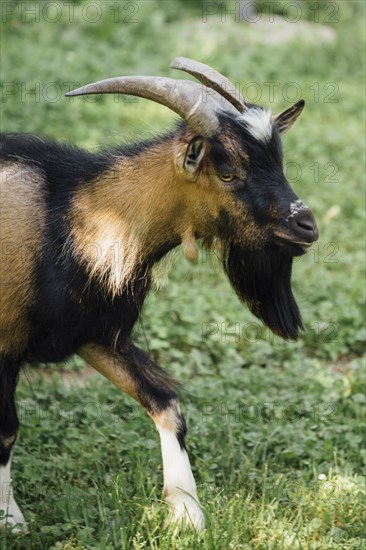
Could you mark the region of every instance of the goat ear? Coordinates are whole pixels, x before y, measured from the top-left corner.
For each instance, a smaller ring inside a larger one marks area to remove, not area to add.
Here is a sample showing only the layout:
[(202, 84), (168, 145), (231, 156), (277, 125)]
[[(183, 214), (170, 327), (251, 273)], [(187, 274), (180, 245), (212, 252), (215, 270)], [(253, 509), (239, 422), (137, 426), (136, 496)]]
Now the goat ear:
[(291, 107), (283, 112), (272, 117), (278, 129), (280, 134), (285, 133), (294, 123), (300, 115), (303, 109), (305, 104), (305, 100), (301, 100), (295, 104)]
[(186, 152), (183, 165), (185, 172), (191, 177), (195, 175), (198, 170), (200, 166), (205, 153), (206, 146), (204, 138), (200, 136), (194, 136), (189, 143)]

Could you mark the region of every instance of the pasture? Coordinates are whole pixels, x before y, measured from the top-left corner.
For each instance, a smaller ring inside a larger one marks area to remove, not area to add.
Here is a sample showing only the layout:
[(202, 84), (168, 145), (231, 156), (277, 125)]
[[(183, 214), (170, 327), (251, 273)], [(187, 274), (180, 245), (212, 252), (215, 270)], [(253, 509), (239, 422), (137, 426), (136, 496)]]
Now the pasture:
[(361, 2), (305, 2), (274, 2), (274, 16), (267, 2), (257, 2), (264, 9), (256, 24), (246, 24), (229, 11), (238, 3), (220, 3), (227, 11), (213, 10), (207, 3), (175, 1), (19, 2), (2, 2), (1, 65), (1, 131), (28, 131), (92, 149), (147, 137), (170, 128), (176, 117), (167, 109), (148, 101), (121, 97), (64, 98), (71, 88), (107, 77), (129, 74), (155, 74), (180, 78), (180, 74), (169, 69), (170, 60), (179, 54), (206, 62), (239, 84), (250, 100), (278, 112), (303, 97), (306, 101), (305, 112), (284, 139), (286, 173), (296, 193), (312, 208), (319, 224), (320, 238), (307, 254), (294, 262), (293, 288), (302, 313), (305, 329), (298, 342), (285, 342), (270, 334), (239, 302), (214, 257), (202, 253), (198, 264), (190, 265), (178, 250), (167, 281), (149, 295), (134, 340), (182, 382), (181, 403), (188, 425), (187, 445), (208, 528), (201, 534), (165, 526), (168, 510), (162, 499), (162, 468), (158, 433), (142, 408), (77, 359), (65, 364), (23, 370), (16, 397), (21, 425), (13, 460), (14, 493), (29, 524), (29, 534), (0, 534), (0, 549), (94, 550), (133, 549), (365, 549), (365, 452), (364, 431), (365, 406), (364, 245), (365, 213), (363, 194), (364, 172), (364, 39), (365, 5)]

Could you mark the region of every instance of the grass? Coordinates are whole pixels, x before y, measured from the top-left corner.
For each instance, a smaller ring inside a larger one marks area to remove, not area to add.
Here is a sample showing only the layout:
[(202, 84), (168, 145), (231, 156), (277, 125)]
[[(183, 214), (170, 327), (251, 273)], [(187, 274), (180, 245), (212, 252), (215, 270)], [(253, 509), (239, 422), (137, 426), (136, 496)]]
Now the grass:
[[(1, 66), (2, 91), (1, 130), (31, 131), (94, 148), (169, 128), (174, 117), (168, 110), (147, 101), (128, 102), (104, 96), (94, 103), (81, 98), (70, 101), (62, 98), (71, 81), (81, 84), (117, 74), (174, 74), (167, 67), (175, 54), (196, 57), (211, 64), (242, 85), (255, 83), (247, 92), (261, 92), (258, 102), (276, 111), (289, 107), (288, 95), (299, 92), (308, 102), (303, 116), (284, 140), (287, 169), (295, 190), (312, 208), (320, 225), (320, 240), (307, 255), (295, 262), (294, 289), (304, 317), (305, 331), (297, 343), (286, 343), (271, 335), (237, 301), (220, 269), (204, 256), (197, 266), (190, 266), (178, 254), (167, 285), (149, 296), (141, 323), (136, 327), (135, 340), (183, 382), (182, 404), (189, 426), (188, 446), (200, 496), (207, 518), (207, 530), (201, 535), (162, 527), (168, 514), (161, 497), (162, 471), (158, 435), (142, 409), (97, 375), (81, 380), (83, 368), (76, 360), (50, 370), (51, 374), (25, 372), (18, 387), (18, 407), (22, 425), (13, 463), (14, 492), (31, 527), (28, 535), (1, 534), (0, 549), (87, 549), (142, 548), (366, 549), (364, 471), (366, 456), (363, 440), (364, 395), (363, 240), (365, 213), (362, 192), (364, 158), (363, 143), (364, 111), (361, 91), (364, 77), (363, 37), (364, 5), (360, 2), (335, 2), (338, 12), (329, 22), (329, 3), (320, 3), (319, 24), (312, 24), (312, 7), (300, 1), (302, 19), (276, 34), (276, 25), (249, 27), (229, 16), (212, 15), (203, 21), (196, 3), (148, 1), (129, 4), (100, 2), (101, 18), (92, 24), (83, 3), (72, 6), (72, 18), (63, 3), (54, 3), (45, 17), (45, 2), (34, 3), (35, 14), (22, 12), (22, 3), (4, 2), (16, 11), (3, 22)], [(335, 38), (321, 42), (323, 24)], [(269, 82), (275, 83), (273, 102), (269, 94)], [(296, 35), (278, 40), (294, 27)], [(65, 384), (65, 371), (76, 375)]]

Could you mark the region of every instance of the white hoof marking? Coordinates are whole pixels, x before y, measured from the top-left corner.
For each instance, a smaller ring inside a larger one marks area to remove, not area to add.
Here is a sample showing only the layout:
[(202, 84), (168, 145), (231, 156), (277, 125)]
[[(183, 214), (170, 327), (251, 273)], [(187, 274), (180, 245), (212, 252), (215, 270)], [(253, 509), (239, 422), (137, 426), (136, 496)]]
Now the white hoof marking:
[(205, 520), (204, 515), (200, 507), (197, 496), (194, 497), (185, 493), (182, 491), (177, 491), (174, 496), (167, 496), (166, 499), (173, 510), (173, 521), (175, 522), (184, 524), (195, 529), (200, 532), (205, 528)]
[(200, 531), (204, 529), (204, 516), (199, 504), (196, 489), (196, 484), (192, 473), (188, 456), (186, 450), (181, 448), (174, 432), (158, 425), (161, 441), (164, 475), (164, 494), (167, 501), (173, 509), (174, 521), (184, 523)]
[(7, 528), (11, 528), (13, 532), (18, 532), (27, 530), (27, 526), (24, 517), (17, 504), (14, 498), (11, 483), (11, 477), (10, 473), (11, 469), (11, 457), (6, 465), (7, 466), (0, 466), (0, 511), (4, 513), (0, 519), (0, 530)]

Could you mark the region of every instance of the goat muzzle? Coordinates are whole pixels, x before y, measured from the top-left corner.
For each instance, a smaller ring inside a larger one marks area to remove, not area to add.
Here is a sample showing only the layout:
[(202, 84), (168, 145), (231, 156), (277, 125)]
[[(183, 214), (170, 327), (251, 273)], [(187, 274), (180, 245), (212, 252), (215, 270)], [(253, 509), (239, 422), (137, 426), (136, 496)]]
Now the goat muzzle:
[(309, 209), (304, 209), (292, 215), (287, 219), (285, 229), (275, 229), (274, 232), (275, 237), (279, 240), (279, 243), (286, 247), (294, 255), (301, 255), (317, 241), (319, 236), (319, 233), (315, 217)]

